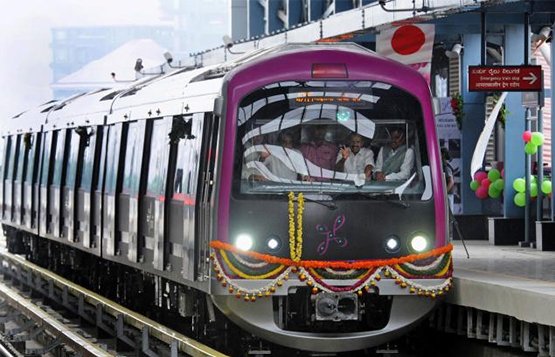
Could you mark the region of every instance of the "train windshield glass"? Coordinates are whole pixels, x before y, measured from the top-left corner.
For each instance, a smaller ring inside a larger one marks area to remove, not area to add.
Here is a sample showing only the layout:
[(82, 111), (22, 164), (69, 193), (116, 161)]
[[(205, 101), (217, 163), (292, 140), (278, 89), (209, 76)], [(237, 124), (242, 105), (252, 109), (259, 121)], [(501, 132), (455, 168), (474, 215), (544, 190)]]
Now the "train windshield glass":
[(368, 81), (289, 81), (269, 85), (254, 92), (241, 101), (238, 111), (238, 133), (235, 158), (235, 192), (240, 195), (254, 195), (283, 194), (291, 191), (330, 195), (334, 197), (366, 197), (403, 196), (412, 199), (430, 199), (431, 187), (421, 106), (416, 98), (400, 89), (385, 83)]

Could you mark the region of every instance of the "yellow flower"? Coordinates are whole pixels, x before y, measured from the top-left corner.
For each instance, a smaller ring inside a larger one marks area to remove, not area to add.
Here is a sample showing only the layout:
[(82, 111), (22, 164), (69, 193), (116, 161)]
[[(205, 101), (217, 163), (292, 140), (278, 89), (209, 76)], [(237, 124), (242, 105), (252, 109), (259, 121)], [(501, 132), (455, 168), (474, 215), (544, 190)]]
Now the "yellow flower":
[[(294, 205), (295, 195), (293, 192), (289, 192), (288, 196), (289, 200), (288, 205), (289, 233), (289, 238), (290, 256), (292, 260), (297, 262), (300, 261), (302, 253), (302, 218), (304, 210), (304, 197), (302, 193), (299, 193), (297, 200), (298, 204), (297, 211), (297, 216), (295, 217), (295, 212)], [(295, 230), (295, 218), (296, 219), (297, 226)]]

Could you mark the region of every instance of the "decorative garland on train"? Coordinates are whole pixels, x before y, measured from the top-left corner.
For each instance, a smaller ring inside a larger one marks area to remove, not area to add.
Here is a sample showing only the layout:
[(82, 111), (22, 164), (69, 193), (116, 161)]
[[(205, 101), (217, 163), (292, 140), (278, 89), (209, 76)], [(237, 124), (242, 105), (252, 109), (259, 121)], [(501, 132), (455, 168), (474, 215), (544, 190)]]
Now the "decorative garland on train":
[[(388, 279), (394, 279), (399, 288), (408, 288), (410, 293), (434, 298), (448, 291), (452, 284), (452, 263), (451, 252), (453, 248), (451, 244), (425, 253), (383, 260), (345, 261), (327, 261), (301, 260), (302, 252), (302, 219), (304, 208), (304, 198), (301, 192), (296, 198), (294, 193), (290, 192), (288, 210), (290, 260), (256, 252), (242, 251), (230, 244), (214, 240), (210, 244), (213, 250), (211, 257), (217, 280), (238, 298), (242, 298), (246, 301), (254, 301), (258, 298), (271, 295), (288, 280), (292, 273), (297, 274), (300, 281), (304, 281), (314, 294), (321, 292), (352, 292), (362, 295), (366, 292), (372, 292), (382, 276)], [(254, 289), (248, 289), (236, 283), (237, 278), (250, 280), (267, 279), (271, 280), (263, 287)], [(356, 280), (354, 284), (346, 286), (335, 286), (325, 283), (324, 279), (343, 280)], [(430, 286), (419, 284), (417, 279), (445, 279), (441, 284)], [(297, 211), (295, 216), (295, 199), (297, 203)]]

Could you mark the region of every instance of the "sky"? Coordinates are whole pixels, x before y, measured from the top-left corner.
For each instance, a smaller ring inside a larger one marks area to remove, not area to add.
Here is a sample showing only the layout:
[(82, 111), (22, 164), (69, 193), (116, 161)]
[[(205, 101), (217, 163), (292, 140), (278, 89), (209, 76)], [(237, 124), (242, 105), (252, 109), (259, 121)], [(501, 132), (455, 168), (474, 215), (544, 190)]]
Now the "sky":
[(162, 25), (158, 0), (26, 0), (22, 1), (0, 0), (0, 8), (4, 9), (0, 22), (0, 122), (27, 109), (52, 99), (49, 86), (52, 80), (50, 65), (51, 61), (51, 28), (68, 26), (121, 25)]

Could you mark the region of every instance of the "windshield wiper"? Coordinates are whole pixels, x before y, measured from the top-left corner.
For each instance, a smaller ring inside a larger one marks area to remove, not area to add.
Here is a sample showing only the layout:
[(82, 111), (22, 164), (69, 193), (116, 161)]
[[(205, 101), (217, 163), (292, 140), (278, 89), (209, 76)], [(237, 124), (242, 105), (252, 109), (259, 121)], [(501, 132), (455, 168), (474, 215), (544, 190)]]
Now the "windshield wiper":
[(304, 200), (309, 202), (313, 202), (321, 205), (326, 207), (331, 210), (333, 210), (337, 209), (337, 205), (332, 201), (325, 201), (321, 199), (313, 199), (304, 195)]
[(389, 190), (390, 191), (374, 192), (361, 192), (359, 191), (355, 192), (343, 193), (339, 195), (348, 195), (361, 196), (365, 198), (372, 199), (382, 199), (387, 202), (406, 208), (410, 207), (410, 204), (408, 202), (404, 201), (399, 197), (400, 200), (390, 199), (395, 195), (393, 191)]

